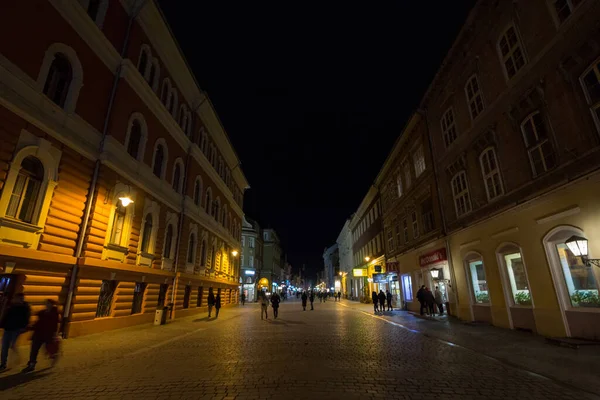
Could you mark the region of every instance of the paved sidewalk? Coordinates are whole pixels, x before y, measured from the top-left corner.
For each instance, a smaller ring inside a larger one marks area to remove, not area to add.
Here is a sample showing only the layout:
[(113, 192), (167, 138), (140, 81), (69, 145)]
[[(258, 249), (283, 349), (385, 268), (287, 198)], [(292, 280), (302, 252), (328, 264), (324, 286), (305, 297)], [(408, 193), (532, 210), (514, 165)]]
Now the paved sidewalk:
[[(405, 311), (394, 311), (376, 315), (415, 333), (463, 347), (488, 356), (502, 362), (554, 380), (575, 388), (600, 395), (600, 346), (587, 346), (577, 349), (565, 348), (547, 343), (544, 337), (529, 333), (489, 326), (471, 325), (452, 317), (446, 320), (436, 320), (420, 318)], [(348, 307), (358, 311), (374, 315), (372, 305), (343, 300), (338, 305)]]

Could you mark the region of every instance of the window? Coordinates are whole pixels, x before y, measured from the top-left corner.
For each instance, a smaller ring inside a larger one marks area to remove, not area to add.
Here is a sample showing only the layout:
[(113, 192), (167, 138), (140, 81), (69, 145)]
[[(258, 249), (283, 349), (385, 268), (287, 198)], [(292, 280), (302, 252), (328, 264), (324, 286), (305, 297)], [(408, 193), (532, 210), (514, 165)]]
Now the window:
[(600, 60), (597, 60), (583, 75), (581, 78), (581, 83), (584, 89), (586, 95), (586, 99), (594, 117), (595, 118), (598, 129), (600, 129)]
[(165, 238), (165, 244), (163, 253), (163, 257), (170, 259), (172, 258), (171, 256), (173, 241), (174, 234), (173, 230), (173, 226), (174, 225), (170, 224), (167, 226)]
[(40, 160), (32, 156), (27, 156), (23, 160), (15, 183), (11, 195), (6, 213), (7, 216), (20, 220), (27, 223), (34, 223), (34, 218), (39, 196), (40, 198), (41, 185), (44, 179), (44, 168)]
[(498, 42), (498, 46), (506, 74), (508, 79), (511, 79), (525, 64), (525, 58), (517, 32), (514, 26), (510, 26), (503, 34)]
[(147, 49), (144, 46), (141, 51), (140, 56), (138, 63), (138, 70), (141, 74), (141, 75), (145, 77), (146, 75), (146, 71), (148, 66), (149, 58)]
[(532, 302), (526, 271), (522, 256), (518, 247), (511, 245), (501, 251), (500, 255), (503, 267), (505, 268), (505, 275), (507, 278), (506, 286), (510, 289), (510, 293), (512, 296), (512, 304), (523, 306), (531, 306)]
[(125, 225), (126, 213), (126, 209), (119, 200), (116, 207), (113, 220), (109, 243), (120, 246), (122, 244)]
[(135, 159), (138, 159), (140, 145), (141, 139), (141, 127), (140, 123), (136, 120), (134, 120), (131, 125), (129, 134), (129, 138), (127, 146), (127, 153)]
[(403, 168), (404, 172), (404, 176), (406, 185), (406, 188), (409, 189), (411, 185), (411, 177), (410, 164), (407, 162), (405, 162)]
[(577, 7), (582, 0), (551, 0), (551, 3), (554, 10), (557, 18), (560, 23), (564, 22), (573, 12), (574, 8)]
[(419, 145), (417, 149), (415, 151), (413, 155), (413, 159), (415, 172), (415, 175), (417, 178), (425, 171), (426, 167), (423, 149), (423, 145)]
[(452, 178), (451, 183), (452, 190), (457, 218), (471, 211), (471, 205), (468, 187), (467, 178), (465, 171), (460, 171)]
[(241, 255), (241, 259), (240, 259), (242, 267), (243, 266), (245, 266), (245, 259), (244, 255)]
[(195, 182), (194, 187), (193, 197), (193, 201), (196, 206), (200, 206), (201, 200), (201, 193), (202, 191), (200, 178), (198, 177)]
[(143, 231), (142, 236), (141, 247), (141, 251), (145, 253), (149, 252), (152, 233), (152, 226), (153, 222), (152, 219), (153, 219), (151, 214), (147, 214), (144, 220)]
[(475, 303), (480, 304), (489, 304), (490, 302), (485, 270), (483, 262), (481, 259), (477, 259), (468, 261), (468, 273), (470, 277), (471, 286), (473, 291), (473, 299)]
[(146, 283), (136, 282), (135, 285), (132, 306), (131, 314), (137, 314), (142, 312), (144, 294), (146, 287)]
[(200, 262), (201, 266), (206, 266), (207, 260), (207, 249), (206, 240), (203, 240), (201, 246), (201, 257)]
[(158, 144), (155, 151), (153, 163), (153, 171), (154, 175), (160, 178), (164, 177), (163, 176), (164, 170), (163, 166), (165, 161), (165, 153), (164, 146), (160, 144)]
[(180, 193), (182, 188), (181, 189), (182, 177), (182, 164), (180, 160), (176, 160), (174, 169), (173, 174), (172, 186), (174, 190), (178, 193)]
[(202, 305), (203, 295), (203, 287), (198, 287), (197, 296), (197, 302), (196, 306), (199, 307), (203, 306)]
[(405, 244), (409, 242), (409, 232), (408, 225), (406, 217), (402, 222), (403, 227), (404, 241)]
[(448, 147), (455, 141), (457, 137), (457, 133), (454, 119), (453, 108), (449, 108), (443, 115), (441, 121), (441, 128), (445, 146)]
[(388, 249), (389, 251), (393, 251), (395, 248), (394, 243), (393, 232), (393, 228), (389, 227), (387, 231), (388, 245)]
[(194, 263), (195, 259), (196, 238), (195, 234), (191, 233), (189, 237), (188, 245), (187, 258), (187, 263), (192, 264)]
[(527, 117), (521, 124), (521, 128), (525, 144), (529, 157), (532, 169), (535, 176), (539, 175), (553, 168), (556, 164), (556, 160), (552, 144), (550, 142), (545, 124), (540, 113), (536, 111)]
[(212, 192), (210, 187), (209, 187), (206, 192), (205, 199), (205, 210), (207, 214), (210, 214), (211, 209), (212, 205)]
[(594, 275), (593, 267), (588, 267), (583, 264), (580, 257), (575, 257), (564, 243), (559, 243), (555, 245), (566, 285), (571, 305), (574, 307), (600, 307), (600, 300), (598, 283)]
[(401, 237), (401, 230), (399, 222), (398, 223), (396, 219), (394, 219), (393, 223), (395, 228), (396, 234), (396, 243), (398, 247), (400, 247), (402, 242)]
[(244, 247), (245, 245), (245, 236), (242, 236), (241, 239), (241, 247)]
[(117, 286), (117, 282), (113, 280), (103, 280), (101, 286), (96, 314), (96, 318), (105, 317), (109, 317), (111, 313), (112, 303), (114, 294)]
[(150, 86), (151, 86), (153, 90), (157, 90), (155, 88), (158, 76), (158, 61), (154, 58), (151, 65), (148, 78), (148, 82)]
[(404, 299), (405, 302), (409, 302), (413, 301), (413, 293), (411, 276), (407, 274), (406, 275), (402, 275), (401, 280), (402, 278), (402, 287)]
[(166, 78), (163, 82), (161, 89), (161, 94), (160, 98), (163, 105), (168, 108), (168, 103), (170, 95), (170, 81)]
[(91, 19), (95, 21), (98, 15), (99, 10), (100, 6), (101, 0), (89, 0), (88, 6), (87, 8), (87, 12)]
[(421, 205), (422, 229), (423, 233), (427, 233), (433, 230), (435, 226), (435, 223), (433, 209), (433, 203), (431, 198), (427, 198)]
[(51, 100), (60, 107), (64, 108), (66, 103), (67, 97), (73, 76), (73, 71), (70, 63), (67, 57), (61, 53), (56, 53), (50, 66), (43, 90), (43, 93)]
[(411, 217), (412, 224), (413, 238), (415, 238), (415, 239), (419, 237), (419, 231), (417, 214), (416, 212), (412, 212)]
[(253, 237), (249, 237), (249, 241), (248, 239), (249, 244), (249, 248), (255, 248), (255, 238)]
[(158, 298), (157, 303), (157, 309), (160, 309), (164, 307), (167, 293), (168, 289), (168, 284), (161, 284), (159, 290)]
[(221, 210), (220, 198), (218, 196), (214, 203), (212, 213), (211, 215), (215, 218), (215, 220), (219, 221), (219, 218)]
[(254, 258), (255, 257), (251, 256), (249, 258), (249, 265), (250, 267), (254, 267)]
[(488, 148), (480, 155), (480, 162), (487, 195), (489, 201), (503, 194), (503, 186), (501, 180), (499, 169), (496, 159), (495, 150), (492, 148)]
[(184, 291), (183, 305), (183, 309), (185, 309), (189, 308), (189, 305), (191, 293), (191, 287), (190, 285), (186, 285)]
[(465, 92), (470, 113), (472, 120), (475, 120), (480, 113), (484, 110), (484, 105), (482, 93), (479, 85), (477, 76), (473, 75), (467, 82), (465, 88)]

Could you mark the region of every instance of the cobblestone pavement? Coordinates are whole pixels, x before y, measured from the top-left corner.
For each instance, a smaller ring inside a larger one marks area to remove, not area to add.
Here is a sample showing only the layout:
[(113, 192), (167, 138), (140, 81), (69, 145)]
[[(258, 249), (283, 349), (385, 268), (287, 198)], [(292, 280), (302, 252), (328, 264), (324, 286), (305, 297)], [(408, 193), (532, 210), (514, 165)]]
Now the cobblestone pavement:
[(13, 368), (0, 378), (0, 398), (7, 399), (262, 399), (326, 396), (330, 399), (401, 399), (433, 396), (437, 399), (495, 398), (558, 399), (572, 398), (585, 399), (598, 398), (591, 395), (502, 363), (473, 351), (446, 343), (399, 327), (383, 319), (367, 315), (359, 310), (340, 306), (331, 301), (315, 305), (315, 310), (303, 312), (299, 302), (282, 303), (279, 320), (261, 321), (257, 305), (223, 309), (219, 319), (207, 320), (204, 315), (182, 319), (166, 326), (156, 327), (145, 326), (72, 339), (65, 342), (63, 359), (57, 367), (49, 369), (41, 362), (37, 373), (22, 375)]

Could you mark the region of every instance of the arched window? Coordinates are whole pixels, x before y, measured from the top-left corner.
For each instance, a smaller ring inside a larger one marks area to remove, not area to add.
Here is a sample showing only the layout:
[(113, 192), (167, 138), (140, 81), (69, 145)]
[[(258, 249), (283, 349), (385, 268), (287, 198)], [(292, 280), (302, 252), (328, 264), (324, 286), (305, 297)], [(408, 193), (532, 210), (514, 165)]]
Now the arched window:
[(208, 187), (206, 192), (205, 199), (205, 210), (207, 214), (211, 215), (212, 207), (212, 191), (210, 187)]
[(101, 0), (89, 0), (87, 11), (88, 14), (92, 20), (96, 21), (98, 14), (100, 6)]
[(223, 227), (227, 228), (228, 224), (228, 215), (227, 206), (225, 205), (224, 204), (223, 208), (221, 221), (220, 221)]
[(456, 215), (459, 217), (471, 211), (471, 205), (467, 177), (465, 171), (460, 171), (452, 178), (451, 182), (451, 186), (454, 200)]
[(140, 55), (140, 57), (138, 63), (138, 70), (145, 79), (146, 77), (146, 73), (148, 65), (149, 59), (149, 57), (148, 52), (146, 48), (142, 48)]
[(151, 240), (152, 232), (153, 219), (151, 214), (147, 214), (144, 220), (143, 231), (142, 236), (141, 247), (141, 251), (145, 253), (147, 253), (149, 250)]
[(163, 176), (163, 165), (165, 160), (164, 147), (160, 144), (158, 144), (155, 151), (153, 165), (153, 171), (154, 175), (160, 178)]
[(201, 182), (200, 177), (197, 177), (195, 181), (194, 187), (193, 198), (194, 203), (196, 206), (200, 206), (202, 193), (202, 186)]
[(219, 197), (217, 197), (214, 203), (213, 213), (212, 215), (218, 223), (219, 222), (220, 222), (221, 203)]
[(170, 82), (168, 78), (164, 78), (161, 90), (161, 101), (166, 108), (169, 109), (170, 107), (170, 100), (171, 86)]
[(472, 304), (490, 304), (490, 298), (483, 258), (478, 253), (469, 253), (465, 258), (464, 262), (466, 267), (469, 285), (471, 289), (471, 294)]
[(148, 82), (150, 86), (151, 86), (153, 90), (156, 90), (155, 85), (156, 82), (158, 78), (158, 61), (155, 59), (153, 59), (152, 63), (150, 66), (150, 71), (148, 77)]
[(500, 267), (508, 306), (519, 306), (532, 307), (532, 300), (528, 278), (521, 250), (517, 245), (510, 243), (506, 243), (499, 247), (496, 252)]
[(204, 239), (201, 244), (201, 252), (200, 265), (206, 267), (207, 257), (207, 247), (206, 240)]
[(35, 215), (37, 200), (40, 194), (41, 184), (44, 178), (44, 168), (42, 164), (36, 157), (28, 156), (23, 160), (15, 183), (12, 192), (9, 202), (6, 214), (8, 216), (28, 223), (32, 223)]
[(467, 82), (465, 86), (465, 92), (470, 113), (472, 120), (475, 120), (479, 114), (483, 113), (484, 107), (483, 96), (481, 90), (478, 80), (477, 75), (473, 75)]
[(187, 259), (187, 263), (192, 264), (194, 263), (196, 250), (196, 237), (195, 233), (191, 233), (189, 239), (188, 246)]
[(126, 213), (126, 209), (121, 202), (118, 202), (116, 207), (112, 225), (111, 230), (109, 242), (111, 244), (118, 245), (122, 245), (123, 241), (123, 236), (125, 228)]
[(503, 187), (499, 167), (497, 163), (495, 149), (490, 147), (482, 152), (480, 159), (482, 173), (487, 195), (488, 201), (490, 201), (503, 194)]
[(181, 193), (182, 187), (182, 177), (183, 171), (182, 162), (179, 158), (175, 162), (173, 174), (172, 186), (173, 188), (177, 193)]
[(175, 117), (178, 104), (178, 97), (176, 89), (172, 87), (170, 92), (169, 101), (167, 108), (172, 115), (174, 117)]
[(89, 16), (95, 23), (101, 29), (103, 24), (104, 19), (108, 6), (108, 0), (79, 0), (81, 4), (84, 8)]
[(173, 231), (173, 226), (174, 225), (170, 224), (167, 227), (165, 237), (165, 242), (164, 246), (163, 257), (170, 259), (171, 259), (172, 245), (174, 232)]
[(56, 53), (49, 70), (43, 90), (44, 94), (59, 106), (64, 108), (73, 76), (71, 65), (67, 57), (61, 53)]
[(134, 120), (131, 125), (129, 137), (129, 141), (127, 147), (127, 153), (135, 159), (138, 159), (141, 139), (141, 126), (138, 120)]

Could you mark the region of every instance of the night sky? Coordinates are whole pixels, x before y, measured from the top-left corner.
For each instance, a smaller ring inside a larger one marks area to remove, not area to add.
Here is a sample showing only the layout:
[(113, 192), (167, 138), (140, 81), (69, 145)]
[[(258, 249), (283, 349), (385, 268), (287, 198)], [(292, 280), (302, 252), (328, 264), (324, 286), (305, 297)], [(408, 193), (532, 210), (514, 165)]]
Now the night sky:
[(280, 234), (284, 250), (296, 271), (303, 263), (312, 274), (321, 268), (323, 250), (334, 243), (345, 221), (357, 208), (410, 115), (418, 106), (423, 95), (476, 0), (437, 0), (365, 2), (356, 7), (341, 3), (303, 3), (219, 2), (158, 0), (175, 36), (202, 89), (208, 93), (242, 162), (242, 168), (252, 188), (245, 193), (244, 213), (260, 223), (263, 228), (272, 227)]

